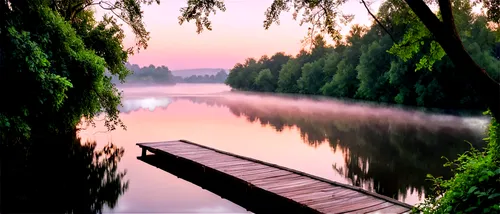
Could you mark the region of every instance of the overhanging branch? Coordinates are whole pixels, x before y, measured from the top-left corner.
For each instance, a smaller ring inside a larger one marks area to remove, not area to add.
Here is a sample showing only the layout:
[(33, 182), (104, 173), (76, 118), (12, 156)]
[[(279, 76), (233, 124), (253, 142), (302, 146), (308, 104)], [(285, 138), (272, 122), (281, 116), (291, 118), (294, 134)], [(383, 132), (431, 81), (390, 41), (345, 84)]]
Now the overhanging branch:
[(365, 1), (363, 0), (361, 0), (361, 1), (368, 12), (372, 17), (385, 32), (390, 36), (391, 40), (395, 43), (397, 43), (397, 42), (392, 35), (385, 27), (377, 18), (370, 10)]

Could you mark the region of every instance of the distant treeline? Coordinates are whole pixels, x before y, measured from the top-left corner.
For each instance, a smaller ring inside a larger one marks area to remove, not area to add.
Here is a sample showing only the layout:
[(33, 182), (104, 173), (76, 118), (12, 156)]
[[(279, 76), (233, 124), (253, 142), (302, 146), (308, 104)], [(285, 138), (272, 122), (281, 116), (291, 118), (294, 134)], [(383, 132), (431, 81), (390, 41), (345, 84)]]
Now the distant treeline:
[[(406, 41), (405, 33), (409, 27), (407, 22), (391, 18), (398, 10), (386, 9), (394, 6), (385, 3), (377, 16), (392, 35), (387, 34), (379, 25), (374, 24), (370, 27), (354, 25), (344, 41), (329, 47), (321, 36), (316, 36), (313, 40), (310, 51), (301, 50), (295, 57), (277, 53), (271, 57), (263, 56), (258, 60), (250, 58), (243, 63), (236, 64), (229, 73), (226, 83), (234, 89), (254, 91), (286, 93), (315, 94), (343, 98), (349, 98), (408, 105), (442, 108), (485, 109), (478, 101), (477, 95), (468, 84), (469, 80), (464, 77), (453, 64), (447, 56), (436, 62), (430, 68), (425, 66), (416, 72), (417, 67), (433, 59), (422, 53), (437, 47), (431, 40), (415, 41), (408, 41), (408, 46), (414, 47), (409, 43), (416, 42), (422, 45), (421, 50), (407, 50), (414, 51), (406, 61), (388, 52), (394, 44), (391, 36), (397, 41)], [(463, 8), (457, 8), (455, 16), (456, 24), (465, 47), (475, 61), (491, 75), (493, 79), (499, 80), (500, 74), (500, 27), (489, 27), (485, 17), (471, 13), (471, 8), (464, 4)]]
[[(192, 75), (188, 77), (182, 77), (173, 75), (171, 70), (170, 70), (165, 66), (158, 66), (150, 65), (146, 67), (141, 67), (136, 64), (132, 64), (126, 63), (126, 67), (133, 73), (126, 77), (125, 84), (162, 84), (189, 83), (224, 83), (228, 75), (225, 71), (221, 69), (221, 70), (214, 75)], [(114, 79), (115, 84), (120, 81)]]

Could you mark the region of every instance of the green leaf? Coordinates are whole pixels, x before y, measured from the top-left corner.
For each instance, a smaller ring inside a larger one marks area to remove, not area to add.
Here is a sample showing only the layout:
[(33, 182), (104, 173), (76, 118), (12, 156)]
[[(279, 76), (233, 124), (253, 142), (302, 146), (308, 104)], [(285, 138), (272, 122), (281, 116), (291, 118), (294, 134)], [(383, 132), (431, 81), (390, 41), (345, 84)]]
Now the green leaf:
[(500, 196), (500, 193), (495, 193), (490, 195), (489, 194), (488, 199), (492, 199), (497, 197)]
[(478, 207), (470, 207), (466, 209), (465, 212), (467, 213), (472, 211), (476, 209)]
[(474, 192), (477, 188), (476, 186), (471, 186), (473, 187), (470, 187), (469, 191), (468, 189), (468, 194), (470, 194)]

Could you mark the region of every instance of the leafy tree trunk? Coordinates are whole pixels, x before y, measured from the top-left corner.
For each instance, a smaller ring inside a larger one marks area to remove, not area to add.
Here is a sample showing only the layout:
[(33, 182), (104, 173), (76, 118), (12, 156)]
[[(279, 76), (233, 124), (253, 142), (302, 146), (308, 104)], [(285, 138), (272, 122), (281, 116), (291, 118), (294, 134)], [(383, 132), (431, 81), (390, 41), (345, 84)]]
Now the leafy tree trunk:
[(483, 103), (489, 108), (493, 115), (497, 120), (500, 119), (500, 84), (490, 77), (471, 57), (465, 49), (455, 27), (451, 4), (450, 0), (439, 0), (439, 7), (444, 21), (440, 21), (438, 18), (430, 9), (423, 0), (405, 0), (413, 11), (430, 31), (434, 36), (436, 40), (442, 47), (457, 69), (457, 72), (463, 72), (479, 95)]

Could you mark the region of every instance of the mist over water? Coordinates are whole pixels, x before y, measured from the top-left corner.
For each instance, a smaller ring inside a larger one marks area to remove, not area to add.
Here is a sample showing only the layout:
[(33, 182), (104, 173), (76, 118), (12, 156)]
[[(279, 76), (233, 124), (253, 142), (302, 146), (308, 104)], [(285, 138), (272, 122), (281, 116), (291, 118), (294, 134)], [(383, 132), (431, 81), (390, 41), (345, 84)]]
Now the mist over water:
[[(315, 120), (323, 121), (325, 120), (362, 121), (368, 123), (388, 123), (402, 125), (426, 126), (429, 129), (438, 129), (442, 128), (463, 129), (463, 128), (484, 131), (489, 123), (489, 118), (479, 114), (475, 116), (459, 116), (435, 113), (430, 113), (402, 107), (394, 107), (378, 104), (358, 102), (348, 102), (332, 99), (302, 96), (280, 95), (274, 95), (261, 93), (247, 92), (231, 92), (229, 87), (219, 84), (180, 84), (179, 86), (171, 87), (157, 87), (135, 88), (125, 91), (125, 97), (121, 111), (125, 113), (139, 109), (148, 109), (152, 111), (156, 108), (166, 108), (173, 100), (184, 99), (199, 103), (204, 103), (237, 107), (244, 106), (263, 113), (274, 114), (279, 114), (286, 113), (306, 117), (310, 117)], [(203, 88), (200, 91), (197, 87)], [(147, 98), (143, 98), (145, 94)]]
[[(441, 157), (453, 158), (470, 148), (469, 142), (478, 149), (485, 145), (482, 140), (489, 119), (481, 115), (458, 116), (424, 112), (406, 108), (321, 98), (239, 92), (232, 92), (230, 88), (221, 84), (179, 84), (174, 86), (156, 87), (123, 88), (124, 96), (121, 117), (127, 127), (126, 131), (118, 130), (105, 134), (93, 134), (96, 130), (88, 129), (81, 134), (101, 142), (112, 142), (125, 148), (125, 155), (119, 166), (129, 171), (127, 177), (130, 181), (130, 188), (120, 199), (114, 212), (201, 212), (209, 210), (220, 212), (245, 212), (244, 209), (205, 190), (136, 159), (141, 150), (134, 143), (184, 139), (233, 153), (258, 159), (291, 168), (335, 181), (357, 186), (412, 204), (422, 201), (431, 185), (426, 180), (426, 174), (447, 177), (451, 176), (450, 170), (443, 168), (444, 161)], [(155, 195), (146, 201), (140, 195)]]

